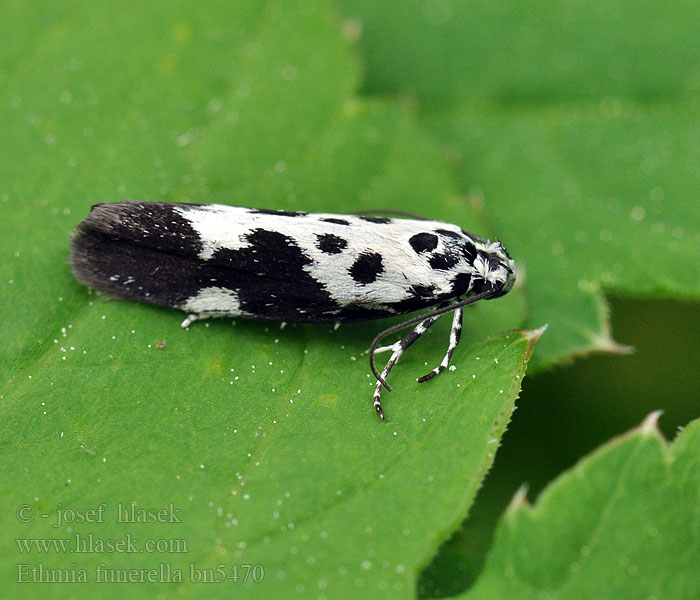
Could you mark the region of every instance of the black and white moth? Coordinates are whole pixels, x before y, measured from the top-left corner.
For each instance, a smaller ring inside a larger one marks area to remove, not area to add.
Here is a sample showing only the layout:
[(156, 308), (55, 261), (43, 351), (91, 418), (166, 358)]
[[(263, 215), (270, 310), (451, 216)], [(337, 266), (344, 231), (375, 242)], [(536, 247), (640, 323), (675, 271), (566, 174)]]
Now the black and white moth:
[[(392, 391), (385, 379), (404, 351), (444, 313), (454, 312), (448, 350), (439, 365), (417, 381), (424, 382), (445, 369), (460, 339), (463, 307), (479, 300), (498, 297), (509, 291), (515, 280), (513, 261), (501, 243), (470, 234), (455, 225), (431, 220), (277, 211), (220, 205), (119, 202), (97, 204), (78, 226), (72, 241), (70, 262), (77, 281), (113, 296), (172, 307), (188, 312), (183, 327), (201, 318), (227, 316), (286, 322), (338, 323), (368, 320), (432, 309), (378, 334), (370, 348), (370, 367), (377, 381), (373, 397), (376, 413), (385, 420), (380, 399), (382, 387)], [(415, 326), (404, 338), (389, 346), (378, 348), (381, 339), (409, 326)], [(389, 350), (393, 352), (380, 374), (375, 366), (374, 355)]]

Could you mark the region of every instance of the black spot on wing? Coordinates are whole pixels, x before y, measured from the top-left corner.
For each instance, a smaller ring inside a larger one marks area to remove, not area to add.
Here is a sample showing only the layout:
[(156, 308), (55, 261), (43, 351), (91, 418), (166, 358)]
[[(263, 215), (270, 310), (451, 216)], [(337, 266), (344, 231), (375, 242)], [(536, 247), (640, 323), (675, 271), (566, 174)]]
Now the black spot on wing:
[(464, 240), (459, 246), (461, 254), (466, 259), (469, 264), (473, 264), (474, 261), (477, 255), (477, 251), (475, 247), (470, 241)]
[(369, 250), (362, 253), (355, 261), (349, 270), (350, 275), (355, 282), (362, 284), (368, 284), (374, 282), (383, 270), (382, 258), (380, 254)]
[(320, 220), (324, 222), (332, 223), (342, 225), (349, 226), (350, 222), (344, 219), (329, 217), (327, 218), (321, 218)]
[(256, 214), (265, 214), (278, 216), (293, 217), (302, 217), (308, 215), (308, 212), (298, 211), (293, 212), (281, 210), (259, 209), (249, 209), (249, 213)]
[(332, 234), (317, 234), (317, 247), (323, 252), (329, 254), (337, 254), (341, 253), (343, 249), (347, 247), (348, 243), (347, 240)]
[(429, 263), (431, 267), (435, 270), (447, 270), (455, 266), (458, 261), (458, 257), (454, 253), (450, 252), (444, 252), (446, 253), (435, 254), (429, 258)]
[(468, 292), (471, 279), (471, 275), (468, 273), (458, 273), (453, 279), (451, 283), (452, 293), (451, 295), (454, 297), (460, 297)]
[(438, 237), (434, 233), (423, 232), (414, 235), (409, 239), (409, 243), (416, 253), (429, 252), (436, 248), (438, 244)]
[(410, 287), (410, 293), (415, 296), (419, 298), (435, 298), (435, 286), (427, 286), (415, 285)]
[(315, 321), (319, 315), (338, 307), (321, 282), (315, 280), (303, 267), (313, 262), (291, 238), (275, 231), (256, 229), (245, 237), (249, 246), (238, 250), (218, 249), (212, 258), (203, 268), (203, 275), (209, 278), (208, 285), (219, 286), (236, 290), (243, 311), (260, 319), (290, 321)]
[(435, 232), (450, 239), (448, 246), (452, 249), (458, 249), (459, 253), (471, 264), (474, 260), (477, 254), (476, 248), (466, 235), (445, 229), (439, 229)]
[(387, 224), (392, 222), (393, 221), (389, 218), (381, 217), (376, 217), (360, 216), (360, 219), (365, 220), (363, 221), (379, 224)]

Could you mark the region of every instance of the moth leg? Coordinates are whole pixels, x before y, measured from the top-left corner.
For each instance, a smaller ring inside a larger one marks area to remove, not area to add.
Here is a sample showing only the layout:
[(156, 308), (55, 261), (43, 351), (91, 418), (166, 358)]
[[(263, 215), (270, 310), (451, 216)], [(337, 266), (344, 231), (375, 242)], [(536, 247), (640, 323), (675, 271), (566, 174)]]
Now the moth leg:
[(420, 383), (430, 380), (442, 371), (447, 367), (454, 351), (459, 343), (462, 329), (462, 308), (456, 308), (454, 312), (448, 348), (446, 353), (443, 359), (439, 365), (431, 371), (417, 380)]
[[(406, 349), (414, 342), (432, 325), (436, 322), (440, 315), (427, 318), (421, 322), (403, 338), (390, 346), (382, 347), (374, 352), (391, 350), (393, 351), (381, 374), (382, 379), (386, 380), (388, 374)], [(373, 403), (376, 411), (382, 420), (386, 419), (386, 415), (381, 406), (381, 395), (382, 383), (378, 379), (373, 396)]]
[(181, 324), (181, 328), (186, 328), (194, 322), (200, 320), (206, 319), (212, 317), (212, 314), (204, 312), (206, 313), (190, 314), (186, 317)]

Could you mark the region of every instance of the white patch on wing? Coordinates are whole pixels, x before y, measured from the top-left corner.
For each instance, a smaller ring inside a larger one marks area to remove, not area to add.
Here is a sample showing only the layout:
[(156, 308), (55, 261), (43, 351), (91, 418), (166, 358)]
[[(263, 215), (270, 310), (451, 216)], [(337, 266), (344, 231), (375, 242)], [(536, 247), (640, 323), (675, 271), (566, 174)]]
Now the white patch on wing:
[(218, 287), (208, 287), (200, 290), (196, 295), (191, 297), (187, 300), (182, 308), (183, 310), (194, 313), (203, 313), (226, 314), (232, 316), (237, 316), (241, 314), (239, 300), (235, 291), (226, 288)]
[(202, 244), (202, 249), (199, 254), (199, 258), (206, 260), (211, 259), (218, 248), (239, 249), (247, 246), (243, 237), (251, 228), (251, 222), (249, 209), (212, 204), (199, 207), (189, 207), (175, 206), (175, 210), (188, 220), (199, 236)]

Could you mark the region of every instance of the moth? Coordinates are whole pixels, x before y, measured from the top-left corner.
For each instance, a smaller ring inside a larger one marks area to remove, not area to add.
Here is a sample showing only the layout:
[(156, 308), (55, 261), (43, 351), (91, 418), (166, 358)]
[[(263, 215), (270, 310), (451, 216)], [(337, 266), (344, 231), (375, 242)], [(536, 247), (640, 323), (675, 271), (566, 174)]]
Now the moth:
[[(70, 259), (74, 275), (80, 283), (116, 297), (176, 308), (189, 313), (182, 326), (207, 317), (237, 317), (284, 322), (337, 323), (364, 321), (429, 310), (379, 333), (369, 348), (369, 363), (376, 382), (373, 398), (374, 408), (381, 419), (387, 418), (381, 404), (382, 388), (391, 391), (386, 379), (403, 352), (445, 313), (454, 312), (447, 351), (439, 365), (417, 380), (424, 383), (446, 368), (459, 341), (462, 325), (462, 308), (479, 300), (500, 297), (509, 291), (515, 282), (514, 262), (502, 244), (466, 232), (454, 224), (418, 218), (403, 218), (280, 211), (211, 204), (127, 202), (95, 204), (73, 235)], [(403, 338), (388, 346), (378, 347), (384, 338), (410, 326), (414, 326)], [(375, 355), (387, 351), (392, 352), (380, 374), (375, 364)]]

